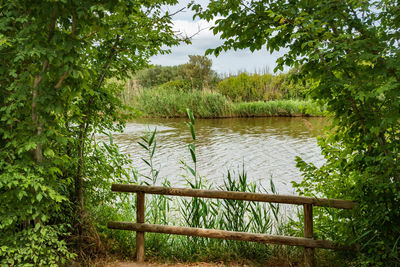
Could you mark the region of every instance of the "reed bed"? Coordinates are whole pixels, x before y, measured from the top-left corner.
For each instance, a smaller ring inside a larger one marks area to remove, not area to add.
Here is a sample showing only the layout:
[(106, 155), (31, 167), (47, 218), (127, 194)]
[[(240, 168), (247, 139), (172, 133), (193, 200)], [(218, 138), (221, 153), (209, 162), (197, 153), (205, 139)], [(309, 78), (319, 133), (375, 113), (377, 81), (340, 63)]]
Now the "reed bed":
[(231, 107), (229, 101), (223, 96), (221, 94), (208, 91), (204, 92), (203, 91), (181, 92), (173, 90), (165, 90), (150, 89), (146, 90), (143, 90), (134, 100), (131, 105), (140, 110), (144, 116), (151, 117), (186, 117), (186, 109), (188, 108), (193, 111), (195, 116), (201, 118), (214, 118), (228, 116), (231, 112)]
[(262, 117), (273, 116), (324, 116), (324, 108), (319, 106), (311, 101), (307, 100), (276, 100), (264, 102), (261, 101), (257, 102), (250, 102), (232, 103), (232, 113), (239, 117), (257, 117), (264, 116)]
[(236, 117), (257, 117), (280, 116), (324, 116), (324, 108), (309, 100), (283, 100), (248, 102), (233, 102), (219, 93), (210, 91), (187, 91), (148, 89), (139, 93), (129, 104), (139, 110), (146, 117), (186, 117), (186, 109), (189, 108), (197, 118), (213, 118)]

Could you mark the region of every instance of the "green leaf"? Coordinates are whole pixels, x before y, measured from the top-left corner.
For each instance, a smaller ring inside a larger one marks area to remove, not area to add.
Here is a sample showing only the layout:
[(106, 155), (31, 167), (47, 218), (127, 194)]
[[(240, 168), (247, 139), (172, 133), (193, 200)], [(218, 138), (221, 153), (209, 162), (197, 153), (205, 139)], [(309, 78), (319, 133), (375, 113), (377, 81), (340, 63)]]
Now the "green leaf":
[(51, 149), (47, 149), (44, 151), (44, 155), (50, 158), (53, 158), (55, 155), (54, 151)]
[(189, 149), (192, 159), (193, 162), (196, 163), (195, 147), (193, 144), (192, 144), (190, 144), (188, 145)]
[(147, 146), (140, 142), (136, 142), (146, 150), (148, 151), (149, 149)]
[(157, 144), (155, 141), (151, 152), (151, 157), (153, 157), (156, 150), (156, 144)]
[(194, 128), (193, 124), (189, 124), (191, 125), (188, 127), (190, 127), (191, 135), (193, 140), (196, 140), (196, 137)]
[(193, 176), (196, 176), (196, 171), (195, 173), (194, 168), (193, 170), (190, 166), (186, 165), (186, 167), (190, 172)]
[(187, 110), (187, 114), (189, 118), (192, 125), (196, 124), (195, 123), (194, 117), (193, 114), (189, 108)]
[(146, 164), (147, 165), (150, 167), (151, 167), (151, 165), (148, 161), (143, 158), (141, 158)]
[(152, 134), (152, 135), (149, 140), (148, 144), (149, 148), (152, 144), (156, 134), (157, 129), (155, 129)]

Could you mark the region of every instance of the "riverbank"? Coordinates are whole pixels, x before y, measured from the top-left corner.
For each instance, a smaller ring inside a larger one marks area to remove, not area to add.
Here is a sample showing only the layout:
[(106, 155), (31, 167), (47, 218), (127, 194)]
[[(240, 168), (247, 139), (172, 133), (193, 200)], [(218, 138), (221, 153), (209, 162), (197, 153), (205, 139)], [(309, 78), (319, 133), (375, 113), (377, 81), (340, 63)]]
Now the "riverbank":
[(260, 117), (283, 116), (287, 117), (308, 116), (325, 116), (325, 109), (317, 104), (309, 100), (283, 100), (248, 102), (233, 102), (217, 92), (205, 91), (199, 91), (185, 92), (170, 90), (144, 90), (128, 104), (139, 110), (144, 117), (163, 118), (178, 118), (187, 116), (186, 109), (189, 108), (197, 118), (223, 118), (246, 117)]

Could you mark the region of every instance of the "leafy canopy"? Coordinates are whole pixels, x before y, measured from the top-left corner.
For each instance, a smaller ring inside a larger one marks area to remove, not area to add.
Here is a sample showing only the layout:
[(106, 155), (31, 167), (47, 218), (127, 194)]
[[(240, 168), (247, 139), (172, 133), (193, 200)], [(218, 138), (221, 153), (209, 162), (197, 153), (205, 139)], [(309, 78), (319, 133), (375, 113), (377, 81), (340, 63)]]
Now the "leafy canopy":
[(125, 177), (121, 167), (126, 162), (111, 150), (95, 144), (94, 133), (121, 130), (127, 112), (118, 99), (121, 89), (118, 85), (104, 82), (111, 77), (125, 78), (128, 73), (144, 67), (152, 55), (168, 52), (168, 47), (178, 44), (180, 40), (173, 32), (170, 13), (162, 11), (165, 5), (176, 4), (175, 0), (81, 1), (77, 0), (15, 1), (8, 0), (0, 2), (0, 209), (0, 265), (59, 265), (74, 255), (67, 250), (65, 238), (66, 233), (83, 236), (86, 205), (97, 205), (101, 200), (94, 198), (110, 180)]
[(206, 52), (218, 55), (222, 50), (250, 48), (252, 51), (266, 48), (269, 52), (280, 51), (286, 52), (277, 61), (276, 70), (282, 70), (285, 65), (295, 67), (301, 66), (301, 75), (319, 82), (310, 90), (310, 96), (316, 100), (326, 104), (333, 117), (333, 132), (320, 140), (321, 148), (327, 162), (320, 168), (307, 164), (298, 158), (298, 164), (305, 176), (304, 182), (298, 185), (299, 191), (306, 194), (317, 194), (332, 197), (352, 199), (360, 203), (351, 220), (347, 219), (349, 214), (341, 213), (334, 216), (324, 213), (325, 227), (332, 229), (336, 235), (326, 237), (361, 243), (364, 263), (369, 264), (398, 263), (400, 259), (400, 183), (400, 126), (400, 57), (399, 37), (400, 15), (399, 2), (388, 0), (372, 1), (334, 0), (312, 1), (307, 0), (285, 1), (266, 0), (232, 1), (213, 0), (204, 8), (192, 2), (192, 7), (196, 12), (196, 16), (210, 21), (215, 19), (214, 34), (219, 34), (225, 43)]

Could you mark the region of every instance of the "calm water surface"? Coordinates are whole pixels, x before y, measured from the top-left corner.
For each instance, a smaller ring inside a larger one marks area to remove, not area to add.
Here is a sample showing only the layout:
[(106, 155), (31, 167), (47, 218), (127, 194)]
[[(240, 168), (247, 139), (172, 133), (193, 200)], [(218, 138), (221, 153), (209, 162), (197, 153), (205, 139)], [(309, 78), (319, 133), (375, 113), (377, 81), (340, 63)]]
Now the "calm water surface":
[[(196, 144), (198, 163), (198, 169), (201, 175), (211, 182), (215, 187), (223, 183), (228, 170), (239, 172), (243, 165), (250, 181), (256, 181), (268, 186), (271, 178), (280, 194), (295, 194), (289, 181), (301, 181), (301, 174), (296, 167), (295, 157), (299, 156), (308, 162), (320, 165), (324, 162), (316, 142), (316, 137), (322, 134), (327, 121), (323, 118), (295, 118), (273, 117), (271, 118), (241, 118), (196, 120), (195, 128), (197, 137)], [(130, 155), (139, 173), (148, 174), (149, 170), (140, 158), (147, 158), (146, 152), (137, 143), (148, 130), (152, 131), (157, 127), (157, 148), (154, 161), (156, 168), (160, 170), (160, 177), (166, 177), (174, 186), (185, 186), (184, 177), (186, 173), (182, 168), (181, 159), (192, 165), (187, 145), (192, 141), (189, 129), (185, 124), (186, 119), (141, 119), (127, 124), (125, 131), (114, 135), (114, 140), (119, 146), (122, 152)]]

